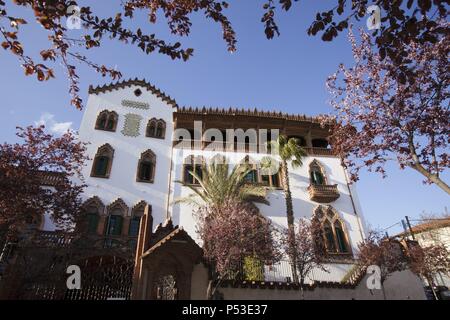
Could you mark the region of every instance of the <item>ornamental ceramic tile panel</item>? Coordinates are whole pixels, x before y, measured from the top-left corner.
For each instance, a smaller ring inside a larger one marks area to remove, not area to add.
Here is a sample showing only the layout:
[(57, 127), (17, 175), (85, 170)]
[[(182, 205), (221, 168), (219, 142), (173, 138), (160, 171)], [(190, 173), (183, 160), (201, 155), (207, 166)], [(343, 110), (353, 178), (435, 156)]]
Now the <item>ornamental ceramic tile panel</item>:
[(139, 133), (141, 121), (143, 119), (141, 115), (136, 114), (132, 114), (130, 113), (125, 115), (125, 119), (124, 126), (121, 132), (123, 135), (127, 136), (136, 137), (140, 135), (140, 131)]
[(149, 108), (149, 104), (144, 102), (135, 101), (129, 100), (122, 100), (121, 102), (122, 106), (133, 108), (141, 109), (146, 110), (150, 109)]

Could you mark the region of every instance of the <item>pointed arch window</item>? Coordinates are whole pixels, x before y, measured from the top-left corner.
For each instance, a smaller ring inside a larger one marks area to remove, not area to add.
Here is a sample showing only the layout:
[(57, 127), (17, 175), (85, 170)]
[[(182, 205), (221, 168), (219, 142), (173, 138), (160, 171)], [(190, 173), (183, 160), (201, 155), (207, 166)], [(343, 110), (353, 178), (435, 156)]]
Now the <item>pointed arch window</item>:
[(128, 213), (128, 208), (122, 199), (118, 199), (109, 205), (107, 211), (108, 215), (106, 223), (105, 235), (110, 236), (120, 236), (122, 233), (123, 221), (123, 217)]
[(242, 163), (242, 165), (246, 166), (249, 171), (248, 172), (244, 178), (244, 182), (251, 184), (256, 184), (259, 182), (258, 175), (258, 171), (257, 166), (255, 161), (248, 156), (246, 156), (241, 163)]
[(104, 111), (100, 112), (97, 118), (95, 129), (100, 130), (115, 132), (116, 130), (118, 119), (118, 115), (117, 113), (113, 111), (103, 110)]
[(138, 182), (142, 182), (153, 183), (154, 181), (155, 170), (156, 164), (156, 156), (153, 152), (153, 151), (149, 149), (143, 153), (141, 155), (140, 159), (138, 163), (137, 176), (137, 180)]
[(97, 233), (100, 217), (103, 212), (104, 208), (103, 204), (99, 198), (95, 196), (89, 199), (83, 203), (82, 208), (86, 215), (86, 219), (83, 224), (84, 230), (87, 234), (95, 234)]
[(278, 161), (271, 157), (267, 156), (262, 158), (259, 165), (260, 167), (260, 174), (261, 184), (267, 186), (278, 188), (282, 187), (281, 186), (280, 175), (280, 167)]
[(105, 178), (109, 178), (114, 154), (114, 150), (108, 143), (98, 148), (96, 155), (95, 155), (91, 172), (91, 177)]
[(148, 204), (144, 201), (140, 201), (139, 203), (135, 205), (132, 209), (130, 222), (129, 225), (128, 235), (131, 237), (137, 237), (139, 232), (140, 226), (141, 217), (144, 215), (145, 208)]
[(343, 221), (339, 218), (338, 214), (335, 209), (330, 206), (326, 207), (320, 206), (315, 210), (315, 214), (314, 216), (319, 222), (321, 226), (326, 248), (327, 252), (333, 254), (347, 254), (351, 253), (348, 238)]
[(326, 185), (327, 183), (325, 172), (322, 165), (317, 160), (313, 160), (309, 166), (310, 179), (310, 183), (314, 185)]
[(164, 120), (160, 119), (158, 119), (154, 118), (150, 119), (147, 125), (146, 134), (147, 137), (151, 137), (156, 138), (163, 139), (165, 138), (166, 124)]
[(185, 184), (198, 185), (199, 183), (198, 179), (194, 177), (191, 173), (191, 172), (195, 172), (196, 175), (201, 179), (203, 176), (203, 169), (205, 165), (205, 161), (203, 157), (199, 156), (194, 156), (192, 155), (187, 157), (184, 161), (183, 168), (183, 181)]

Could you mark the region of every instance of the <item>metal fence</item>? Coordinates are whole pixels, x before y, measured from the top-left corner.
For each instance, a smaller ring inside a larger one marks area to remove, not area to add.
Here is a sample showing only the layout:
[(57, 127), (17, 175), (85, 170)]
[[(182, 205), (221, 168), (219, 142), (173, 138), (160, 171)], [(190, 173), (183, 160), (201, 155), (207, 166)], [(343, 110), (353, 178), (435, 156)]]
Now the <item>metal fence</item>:
[[(230, 271), (227, 280), (252, 281), (256, 281), (290, 283), (294, 281), (293, 272), (290, 261), (284, 260), (281, 261), (272, 265), (264, 265), (258, 261), (249, 259), (242, 262), (232, 271)], [(338, 283), (342, 282), (347, 273), (352, 269), (353, 265), (351, 264), (325, 264), (326, 271), (319, 268), (313, 269), (307, 276), (305, 282), (307, 284), (311, 284), (316, 281), (321, 282), (333, 282)]]

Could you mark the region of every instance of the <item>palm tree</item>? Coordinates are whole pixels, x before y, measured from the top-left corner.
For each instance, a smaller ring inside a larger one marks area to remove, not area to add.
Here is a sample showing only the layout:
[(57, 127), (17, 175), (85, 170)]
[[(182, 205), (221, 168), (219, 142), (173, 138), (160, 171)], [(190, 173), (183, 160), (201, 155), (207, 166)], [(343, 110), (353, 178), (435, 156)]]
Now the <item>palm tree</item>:
[[(253, 169), (246, 163), (242, 163), (235, 166), (230, 172), (224, 157), (214, 159), (207, 165), (202, 165), (201, 176), (194, 170), (189, 172), (198, 182), (199, 186), (187, 185), (194, 193), (189, 196), (175, 200), (175, 203), (185, 202), (200, 208), (205, 205), (216, 208), (220, 208), (229, 199), (245, 202), (256, 202), (269, 204), (265, 197), (266, 195), (267, 187), (255, 184), (248, 184), (245, 178)], [(211, 278), (208, 284), (207, 293), (207, 298), (211, 299), (218, 286), (220, 281), (213, 288), (213, 281), (217, 276), (214, 270), (210, 270), (211, 274)], [(176, 182), (182, 183), (180, 180)]]
[[(295, 138), (289, 138), (281, 134), (275, 141), (270, 141), (269, 145), (273, 153), (277, 154), (281, 158), (281, 162), (282, 184), (284, 191), (286, 206), (286, 210), (288, 230), (289, 237), (294, 240), (295, 236), (294, 223), (294, 216), (292, 198), (289, 181), (288, 165), (288, 161), (290, 161), (293, 168), (299, 167), (303, 165), (302, 159), (306, 156), (306, 152), (300, 145), (299, 139)], [(293, 278), (294, 282), (298, 282), (298, 278), (296, 270), (295, 254), (291, 258)], [(295, 247), (290, 249), (295, 250)]]
[(259, 185), (247, 183), (245, 178), (253, 169), (247, 164), (244, 163), (234, 166), (230, 173), (229, 166), (224, 159), (220, 161), (212, 161), (207, 165), (203, 165), (201, 175), (194, 171), (188, 171), (198, 181), (199, 185), (187, 185), (194, 193), (187, 197), (175, 200), (176, 203), (183, 202), (192, 204), (199, 207), (205, 204), (213, 206), (219, 206), (229, 199), (235, 199), (246, 202), (257, 202), (269, 204), (265, 198), (267, 187)]

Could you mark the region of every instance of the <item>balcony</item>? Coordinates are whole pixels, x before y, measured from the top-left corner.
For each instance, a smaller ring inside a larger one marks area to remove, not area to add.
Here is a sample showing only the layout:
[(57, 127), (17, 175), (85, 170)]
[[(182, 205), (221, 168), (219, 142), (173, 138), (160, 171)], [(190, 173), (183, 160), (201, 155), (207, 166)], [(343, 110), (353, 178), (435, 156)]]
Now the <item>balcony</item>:
[(331, 185), (319, 185), (311, 184), (308, 188), (309, 195), (311, 200), (316, 202), (323, 203), (328, 203), (332, 202), (336, 200), (340, 197), (340, 195), (337, 188), (337, 184)]
[[(198, 150), (208, 150), (213, 151), (213, 150), (225, 152), (234, 152), (257, 153), (267, 154), (271, 152), (266, 150), (265, 144), (260, 145), (255, 143), (238, 143), (236, 142), (231, 146), (224, 142), (208, 142), (201, 140), (180, 140), (178, 141), (173, 141), (173, 147), (176, 148)], [(331, 157), (335, 157), (333, 150), (328, 148), (312, 147), (303, 147), (308, 156)]]
[(335, 155), (332, 149), (327, 148), (313, 147), (303, 147), (306, 152), (309, 156), (313, 156), (330, 157), (334, 157)]

